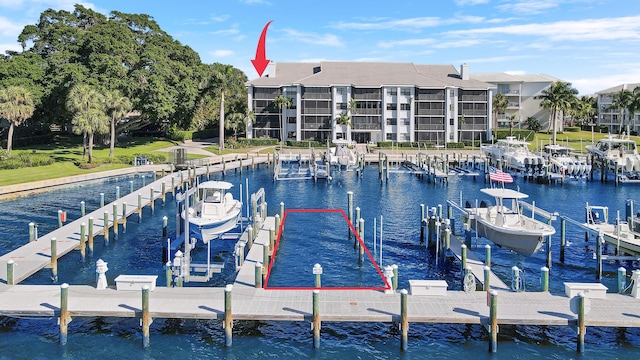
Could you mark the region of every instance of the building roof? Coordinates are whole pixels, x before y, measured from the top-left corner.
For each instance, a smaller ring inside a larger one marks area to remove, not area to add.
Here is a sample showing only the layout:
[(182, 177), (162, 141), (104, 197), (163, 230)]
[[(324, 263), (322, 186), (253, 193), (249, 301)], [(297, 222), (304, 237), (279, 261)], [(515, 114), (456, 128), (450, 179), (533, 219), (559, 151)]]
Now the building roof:
[(596, 92), (596, 94), (608, 94), (617, 93), (624, 89), (626, 90), (633, 91), (635, 88), (640, 86), (640, 83), (625, 83), (620, 85), (619, 85), (606, 89)]
[(462, 87), (466, 89), (484, 89), (496, 87), (491, 84), (476, 80), (462, 80), (457, 70), (451, 65), (417, 65), (410, 63), (360, 62), (332, 62), (325, 61), (317, 63), (271, 63), (270, 72), (275, 68), (275, 76), (270, 75), (249, 81), (246, 85), (261, 86), (270, 86), (277, 87), (289, 85), (320, 86), (337, 86), (341, 85), (363, 87), (402, 86), (432, 87), (436, 88), (451, 87)]
[(518, 75), (501, 72), (494, 72), (492, 73), (474, 73), (470, 74), (470, 78), (475, 79), (481, 81), (492, 83), (507, 83), (511, 82), (522, 83), (528, 83), (535, 82), (550, 83), (561, 80), (560, 79), (544, 74), (522, 74)]

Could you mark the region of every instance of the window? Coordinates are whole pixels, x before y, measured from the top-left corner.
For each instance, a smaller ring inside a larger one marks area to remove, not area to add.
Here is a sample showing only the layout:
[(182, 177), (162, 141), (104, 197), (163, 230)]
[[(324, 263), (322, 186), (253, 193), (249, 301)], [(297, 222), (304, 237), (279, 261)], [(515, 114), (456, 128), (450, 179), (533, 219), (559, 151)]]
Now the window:
[(397, 104), (395, 103), (388, 103), (387, 106), (387, 110), (397, 110)]
[(401, 106), (401, 110), (409, 110), (411, 109), (410, 104), (406, 103), (400, 104)]
[(341, 110), (347, 110), (348, 108), (348, 107), (347, 103), (336, 103), (336, 109)]
[(408, 118), (401, 118), (401, 123), (404, 125), (410, 125), (410, 119)]
[(347, 89), (344, 87), (337, 87), (336, 89), (336, 93), (340, 95), (345, 95), (347, 93)]
[(454, 120), (452, 117), (450, 120), (450, 125), (453, 126), (454, 124)]
[(510, 90), (510, 88), (509, 84), (498, 84), (498, 93), (503, 94), (508, 94)]
[(287, 123), (290, 124), (296, 124), (296, 119), (297, 121), (296, 117), (288, 117), (287, 119)]
[(386, 139), (392, 141), (396, 141), (397, 139), (397, 137), (395, 133), (387, 133), (386, 135)]
[(397, 125), (397, 119), (395, 118), (387, 118), (386, 120), (386, 124), (389, 125)]
[(397, 95), (397, 88), (393, 87), (394, 88), (389, 88), (388, 90), (388, 94), (393, 96)]
[(401, 95), (408, 96), (412, 95), (411, 94), (411, 88), (401, 88)]

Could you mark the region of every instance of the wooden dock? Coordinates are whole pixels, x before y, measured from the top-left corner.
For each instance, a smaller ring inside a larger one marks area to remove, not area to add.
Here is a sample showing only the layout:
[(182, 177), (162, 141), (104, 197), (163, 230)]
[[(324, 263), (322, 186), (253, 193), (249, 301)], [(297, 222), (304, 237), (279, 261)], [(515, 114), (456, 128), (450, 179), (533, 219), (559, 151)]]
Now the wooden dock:
[[(56, 265), (52, 265), (52, 238), (56, 238), (56, 260), (76, 249), (81, 250), (84, 243), (85, 249), (90, 248), (91, 241), (95, 241), (98, 236), (102, 241), (105, 233), (105, 214), (107, 214), (106, 225), (111, 237), (115, 236), (114, 231), (114, 204), (116, 211), (116, 224), (120, 228), (125, 220), (135, 214), (139, 217), (142, 210), (146, 207), (154, 208), (157, 199), (165, 199), (166, 193), (181, 186), (181, 181), (187, 181), (194, 176), (239, 169), (243, 166), (251, 166), (267, 162), (264, 158), (253, 158), (243, 164), (241, 159), (219, 164), (171, 173), (148, 184), (102, 207), (66, 224), (59, 228), (0, 257), (0, 281), (7, 283), (8, 262), (12, 260), (15, 265), (12, 269), (13, 273), (13, 283), (17, 284), (42, 269)], [(85, 242), (81, 245), (81, 226), (84, 222), (85, 226)], [(93, 218), (93, 228), (89, 229), (89, 218)]]

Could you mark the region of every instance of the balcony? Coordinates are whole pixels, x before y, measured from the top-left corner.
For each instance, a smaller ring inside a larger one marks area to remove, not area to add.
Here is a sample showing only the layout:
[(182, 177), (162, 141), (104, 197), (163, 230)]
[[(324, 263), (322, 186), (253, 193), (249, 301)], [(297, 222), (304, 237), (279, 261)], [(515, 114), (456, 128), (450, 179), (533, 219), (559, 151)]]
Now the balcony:
[(516, 102), (510, 102), (508, 106), (508, 109), (516, 109), (520, 108), (520, 104)]

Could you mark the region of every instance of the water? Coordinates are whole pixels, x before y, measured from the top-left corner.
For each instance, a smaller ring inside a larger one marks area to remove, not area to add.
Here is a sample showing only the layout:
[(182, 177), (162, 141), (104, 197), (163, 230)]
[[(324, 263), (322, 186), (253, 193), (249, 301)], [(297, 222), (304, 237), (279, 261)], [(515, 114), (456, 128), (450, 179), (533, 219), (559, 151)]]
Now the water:
[[(59, 347), (59, 330), (55, 319), (30, 319), (0, 318), (0, 359), (166, 358), (170, 357), (247, 359), (252, 358), (383, 359), (402, 357), (407, 359), (469, 357), (523, 359), (544, 357), (563, 359), (576, 357), (575, 332), (567, 327), (500, 326), (497, 355), (488, 354), (488, 335), (480, 325), (410, 323), (408, 352), (399, 352), (399, 332), (393, 325), (372, 323), (323, 323), (320, 349), (313, 350), (309, 324), (301, 322), (235, 322), (233, 347), (225, 348), (223, 330), (219, 321), (154, 319), (151, 329), (151, 347), (143, 349), (138, 319), (76, 318), (70, 323), (68, 345)], [(383, 265), (399, 264), (399, 288), (409, 288), (408, 279), (447, 279), (450, 289), (460, 289), (458, 262), (435, 265), (435, 258), (419, 242), (419, 214), (421, 202), (431, 208), (452, 198), (458, 201), (462, 190), (464, 200), (484, 199), (478, 190), (484, 186), (481, 180), (452, 179), (448, 185), (432, 184), (408, 174), (391, 174), (389, 182), (380, 183), (376, 168), (367, 168), (362, 179), (352, 173), (337, 173), (332, 183), (307, 181), (272, 181), (272, 175), (264, 168), (253, 171), (212, 175), (212, 179), (234, 182), (233, 195), (238, 198), (248, 179), (250, 193), (264, 186), (270, 215), (277, 213), (281, 201), (287, 209), (347, 209), (347, 191), (354, 191), (354, 207), (360, 207), (365, 221), (365, 243), (375, 259), (379, 260), (379, 248), (373, 249), (374, 218), (378, 229), (383, 215)], [(323, 265), (323, 286), (342, 287), (371, 287), (380, 285), (380, 278), (369, 260), (359, 267), (352, 242), (346, 240), (347, 226), (337, 213), (288, 213), (284, 236), (270, 280), (269, 286), (292, 287), (312, 286), (311, 268), (316, 262)], [(107, 278), (111, 285), (118, 274), (158, 274), (158, 286), (165, 284), (162, 253), (162, 215), (169, 218), (169, 237), (175, 234), (175, 205), (170, 196), (165, 206), (158, 200), (154, 214), (146, 207), (140, 225), (135, 215), (129, 218), (127, 232), (106, 246), (97, 236), (94, 256), (83, 263), (78, 252), (69, 253), (59, 261), (59, 280), (73, 284), (95, 284), (95, 260), (101, 258), (108, 262)], [(71, 220), (80, 217), (80, 201), (85, 201), (88, 213), (99, 206), (99, 192), (105, 192), (106, 203), (115, 199), (115, 186), (120, 186), (122, 195), (127, 194), (131, 180), (137, 190), (142, 184), (141, 178), (120, 179), (42, 194), (0, 204), (0, 253), (6, 253), (28, 241), (28, 222), (38, 222), (40, 236), (57, 227), (57, 210), (66, 210)], [(613, 218), (616, 210), (624, 211), (624, 200), (637, 196), (637, 186), (614, 187), (610, 184), (575, 182), (552, 186), (531, 184), (516, 178), (516, 185), (541, 207), (582, 221), (585, 203), (609, 206)], [(550, 291), (561, 295), (564, 281), (595, 281), (594, 240), (585, 244), (583, 232), (567, 224), (567, 245), (564, 264), (559, 262), (559, 231), (552, 241), (553, 264), (550, 274)], [(611, 359), (640, 357), (640, 329), (589, 328), (586, 335), (586, 358)], [(493, 246), (491, 268), (507, 282), (512, 265), (522, 268), (526, 290), (539, 291), (539, 268), (545, 265), (544, 251), (525, 258)], [(223, 273), (215, 276), (210, 285), (220, 286), (233, 281), (233, 242), (222, 242), (214, 247), (216, 258), (226, 264)], [(616, 268), (626, 266), (628, 274), (638, 263), (605, 263), (603, 284), (615, 290)], [(50, 272), (45, 269), (26, 280), (24, 284), (51, 284)], [(481, 249), (486, 242), (480, 239), (478, 245)]]

